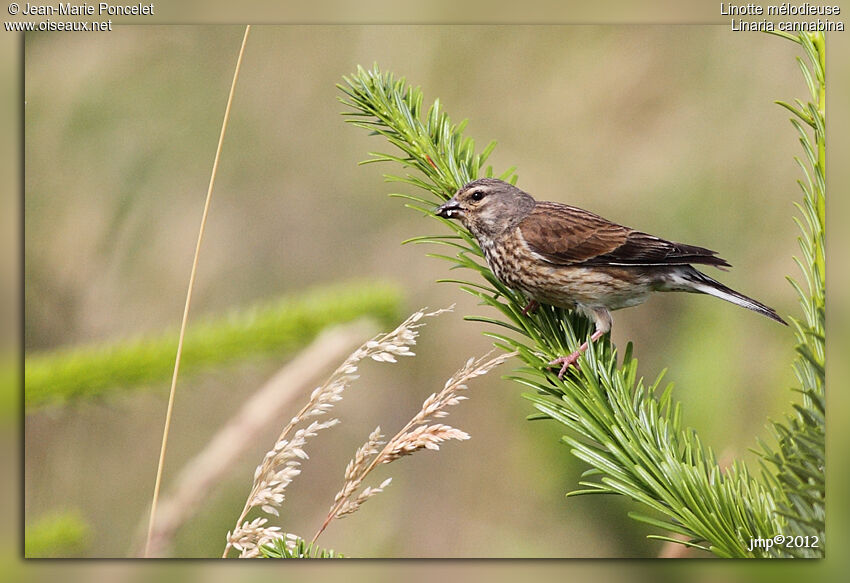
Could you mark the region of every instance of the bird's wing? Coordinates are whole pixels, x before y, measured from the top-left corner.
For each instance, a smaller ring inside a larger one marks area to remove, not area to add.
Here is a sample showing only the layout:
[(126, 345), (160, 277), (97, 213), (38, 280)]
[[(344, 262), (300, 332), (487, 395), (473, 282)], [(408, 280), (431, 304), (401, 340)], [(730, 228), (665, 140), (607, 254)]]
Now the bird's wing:
[(557, 203), (539, 202), (532, 211), (518, 226), (520, 234), (532, 251), (545, 261), (559, 265), (667, 265), (706, 264), (721, 267), (730, 265), (713, 251), (705, 248), (667, 241), (611, 222), (599, 216), (579, 208)]

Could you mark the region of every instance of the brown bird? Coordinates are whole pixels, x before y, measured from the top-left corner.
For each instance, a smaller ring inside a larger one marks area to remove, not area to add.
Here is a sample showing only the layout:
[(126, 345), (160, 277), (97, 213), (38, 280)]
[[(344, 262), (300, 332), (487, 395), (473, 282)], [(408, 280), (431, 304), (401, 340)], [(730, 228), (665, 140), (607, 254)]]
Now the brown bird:
[[(542, 303), (580, 311), (593, 320), (596, 329), (588, 342), (594, 342), (610, 330), (612, 323), (611, 311), (641, 304), (655, 291), (680, 291), (709, 294), (754, 311), (787, 325), (774, 309), (725, 286), (694, 268), (692, 264), (730, 267), (729, 263), (709, 249), (669, 241), (614, 223), (586, 210), (555, 202), (538, 202), (531, 195), (508, 183), (497, 179), (484, 178), (467, 183), (449, 200), (435, 210), (436, 215), (446, 218), (458, 218), (476, 238), (494, 275), (508, 287), (524, 294), (529, 301), (522, 313), (527, 315)], [(549, 365), (562, 365), (558, 377), (562, 378), (566, 371), (589, 346), (587, 341), (571, 354), (554, 360)]]

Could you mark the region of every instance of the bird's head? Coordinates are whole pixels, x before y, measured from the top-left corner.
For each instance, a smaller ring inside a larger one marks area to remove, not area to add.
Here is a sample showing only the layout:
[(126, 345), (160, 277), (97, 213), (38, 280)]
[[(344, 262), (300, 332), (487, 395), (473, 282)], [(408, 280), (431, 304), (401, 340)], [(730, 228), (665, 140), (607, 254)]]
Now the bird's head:
[(490, 178), (483, 178), (472, 181), (460, 188), (454, 196), (434, 211), (436, 215), (445, 218), (458, 218), (477, 237), (482, 234), (491, 237), (495, 237), (516, 226), (534, 208), (535, 202), (531, 196), (513, 185), (501, 180)]

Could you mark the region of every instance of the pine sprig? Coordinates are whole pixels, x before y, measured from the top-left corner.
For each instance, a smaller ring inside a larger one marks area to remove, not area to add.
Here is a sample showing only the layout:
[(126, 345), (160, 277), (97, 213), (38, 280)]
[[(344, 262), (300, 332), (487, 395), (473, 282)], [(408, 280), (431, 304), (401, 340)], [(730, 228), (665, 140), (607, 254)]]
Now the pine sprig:
[[(340, 284), (299, 291), (298, 295), (281, 298), (199, 321), (187, 333), (181, 366), (182, 373), (190, 373), (250, 358), (293, 352), (309, 343), (324, 329), (334, 324), (349, 322), (359, 317), (372, 316), (384, 324), (398, 317), (401, 293), (395, 285), (385, 282), (351, 280)], [(26, 355), (24, 403), (28, 414), (47, 406), (70, 404), (79, 400), (99, 398), (113, 392), (148, 386), (169, 378), (173, 370), (175, 334), (169, 331), (144, 337), (95, 345), (67, 348), (41, 353), (31, 353)], [(0, 387), (3, 379), (11, 379), (13, 367), (0, 367)]]
[(315, 558), (327, 559), (334, 558), (344, 558), (344, 555), (337, 553), (331, 549), (325, 549), (313, 544), (309, 544), (304, 540), (294, 535), (287, 534), (283, 537), (264, 545), (260, 549), (260, 553), (263, 558), (284, 559), (292, 559)]
[[(424, 191), (416, 195), (392, 194), (410, 201), (405, 205), (436, 220), (449, 229), (450, 234), (416, 237), (406, 242), (435, 244), (450, 252), (429, 254), (478, 275), (472, 280), (460, 278), (444, 279), (498, 311), (498, 316), (465, 318), (496, 326), (500, 332), (486, 331), (500, 349), (517, 352), (524, 365), (509, 378), (534, 391), (525, 395), (539, 412), (530, 417), (556, 419), (571, 431), (563, 438), (574, 455), (590, 465), (581, 484), (584, 488), (571, 494), (614, 493), (627, 496), (648, 508), (650, 514), (632, 513), (633, 518), (682, 537), (684, 541), (657, 534), (652, 537), (703, 549), (725, 557), (784, 556), (784, 549), (748, 548), (750, 539), (785, 535), (788, 519), (774, 495), (778, 478), (767, 472), (757, 478), (739, 461), (722, 470), (711, 449), (704, 446), (694, 430), (681, 427), (681, 407), (673, 398), (670, 385), (661, 390), (661, 375), (649, 386), (635, 376), (637, 364), (629, 344), (618, 366), (616, 351), (606, 338), (593, 345), (562, 380), (546, 364), (553, 358), (571, 352), (591, 334), (590, 321), (573, 312), (543, 304), (532, 316), (521, 313), (528, 299), (502, 285), (486, 267), (476, 240), (462, 226), (434, 215), (432, 209), (481, 172), (493, 177), (492, 167), (483, 168), (495, 142), (476, 155), (472, 140), (463, 136), (464, 123), (453, 125), (438, 100), (424, 113), (422, 91), (376, 67), (370, 70), (360, 68), (340, 86), (342, 103), (350, 108), (348, 121), (388, 140), (403, 154), (372, 153), (368, 162), (394, 162), (416, 174), (384, 175), (388, 181), (404, 183)], [(517, 178), (512, 167), (499, 176), (514, 183)], [(817, 263), (817, 249), (812, 249), (811, 258)], [(810, 161), (815, 150), (808, 148)], [(801, 114), (810, 109), (800, 106)]]
[(803, 203), (796, 205), (803, 219), (794, 218), (801, 232), (798, 238), (802, 259), (795, 258), (805, 280), (805, 287), (789, 277), (789, 281), (798, 293), (804, 320), (792, 319), (796, 335), (798, 356), (794, 366), (803, 400), (784, 421), (772, 423), (772, 430), (778, 444), (776, 451), (762, 443), (763, 457), (777, 469), (776, 480), (784, 496), (777, 511), (787, 520), (785, 535), (796, 537), (818, 537), (818, 547), (789, 547), (786, 552), (795, 557), (823, 557), (825, 522), (825, 203), (825, 44), (823, 33), (802, 33), (792, 39), (803, 47), (809, 62), (796, 58), (811, 95), (808, 104), (795, 99), (796, 107), (784, 102), (776, 102), (796, 115), (790, 121), (799, 134), (806, 161), (795, 158), (806, 180), (797, 180), (803, 192)]

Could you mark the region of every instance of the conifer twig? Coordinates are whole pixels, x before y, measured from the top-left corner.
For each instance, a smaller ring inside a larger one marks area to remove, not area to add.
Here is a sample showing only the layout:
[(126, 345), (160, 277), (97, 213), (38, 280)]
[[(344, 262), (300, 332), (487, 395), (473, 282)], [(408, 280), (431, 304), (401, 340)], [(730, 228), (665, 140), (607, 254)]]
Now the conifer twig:
[[(435, 244), (450, 252), (429, 254), (477, 276), (468, 280), (458, 276), (440, 281), (454, 283), (499, 313), (494, 317), (467, 317), (499, 328), (485, 333), (504, 351), (517, 351), (525, 365), (509, 377), (533, 391), (524, 395), (539, 412), (531, 417), (557, 420), (569, 430), (561, 439), (590, 467), (575, 495), (597, 493), (620, 494), (644, 505), (650, 513), (629, 513), (634, 519), (683, 537), (683, 541), (656, 534), (649, 538), (680, 543), (726, 557), (783, 556), (784, 550), (775, 548), (748, 548), (751, 540), (781, 535), (788, 522), (781, 510), (783, 494), (770, 474), (753, 475), (741, 461), (733, 461), (724, 473), (717, 464), (713, 451), (704, 445), (694, 430), (683, 427), (680, 403), (673, 398), (671, 385), (662, 385), (663, 372), (653, 383), (638, 377), (630, 343), (620, 355), (607, 339), (591, 346), (575, 368), (561, 380), (547, 366), (552, 357), (572, 352), (590, 334), (587, 320), (572, 311), (543, 305), (532, 315), (523, 313), (526, 298), (503, 285), (482, 261), (483, 254), (476, 240), (463, 226), (434, 215), (434, 208), (449, 198), (457, 188), (482, 174), (516, 182), (514, 167), (498, 174), (484, 162), (493, 150), (493, 141), (478, 153), (472, 139), (464, 135), (465, 121), (453, 125), (438, 99), (427, 108), (421, 89), (375, 66), (369, 70), (360, 67), (339, 86), (349, 123), (382, 137), (394, 148), (391, 153), (371, 152), (368, 162), (386, 162), (400, 166), (404, 173), (384, 176), (388, 181), (404, 183), (415, 192), (391, 195), (408, 201), (405, 206), (441, 223), (450, 233), (416, 237), (406, 242)], [(821, 152), (808, 147), (807, 154), (814, 162)], [(801, 42), (811, 54), (814, 42), (801, 37)], [(800, 112), (816, 126), (822, 118)], [(822, 257), (814, 252), (813, 263), (822, 262)]]

